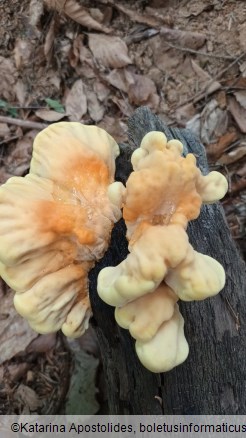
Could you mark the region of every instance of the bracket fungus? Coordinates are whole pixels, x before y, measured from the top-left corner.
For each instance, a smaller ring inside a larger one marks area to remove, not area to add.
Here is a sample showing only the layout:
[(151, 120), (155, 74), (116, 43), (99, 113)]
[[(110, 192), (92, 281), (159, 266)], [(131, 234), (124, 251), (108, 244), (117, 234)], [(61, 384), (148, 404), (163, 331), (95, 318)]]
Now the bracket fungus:
[(17, 311), (28, 320), (31, 327), (39, 333), (53, 332), (61, 329), (66, 336), (79, 337), (87, 327), (91, 311), (88, 293), (88, 273), (96, 261), (102, 257), (108, 246), (113, 223), (121, 218), (121, 184), (114, 181), (115, 159), (119, 153), (119, 148), (113, 138), (102, 129), (92, 126), (85, 126), (79, 123), (61, 122), (50, 126), (38, 134), (34, 141), (30, 173), (24, 177), (11, 177), (0, 189), (0, 276), (16, 291), (14, 302)]
[(154, 372), (168, 371), (184, 361), (188, 354), (188, 345), (184, 335), (184, 323), (177, 304), (178, 298), (185, 301), (200, 300), (215, 295), (224, 287), (225, 275), (223, 267), (213, 258), (195, 251), (189, 242), (186, 230), (189, 221), (195, 219), (199, 216), (202, 203), (212, 203), (224, 197), (228, 187), (226, 178), (218, 172), (212, 172), (204, 177), (196, 165), (196, 157), (192, 154), (182, 157), (183, 145), (178, 139), (168, 141), (163, 133), (152, 131), (144, 137), (139, 148), (133, 152), (131, 160), (134, 170), (129, 177), (123, 197), (123, 217), (126, 223), (129, 243), (129, 255), (118, 266), (103, 268), (98, 277), (98, 294), (108, 304), (116, 307), (115, 314), (116, 320), (121, 327), (127, 328), (136, 340), (136, 351), (140, 360), (145, 367)]

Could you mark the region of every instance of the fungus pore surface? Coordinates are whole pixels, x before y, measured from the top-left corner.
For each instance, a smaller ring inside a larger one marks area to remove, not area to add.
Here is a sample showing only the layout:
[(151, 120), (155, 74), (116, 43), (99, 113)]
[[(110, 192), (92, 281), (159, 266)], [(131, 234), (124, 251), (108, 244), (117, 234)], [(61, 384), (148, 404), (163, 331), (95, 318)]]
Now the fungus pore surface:
[(61, 329), (66, 336), (79, 337), (87, 327), (91, 311), (88, 293), (88, 273), (96, 261), (101, 258), (108, 247), (112, 226), (121, 216), (121, 183), (114, 183), (115, 159), (120, 151), (114, 139), (103, 130), (94, 126), (85, 126), (79, 123), (63, 122), (51, 125), (38, 134), (34, 141), (30, 173), (24, 177), (11, 177), (0, 189), (0, 274), (10, 287), (16, 291), (14, 302), (17, 311), (28, 320), (31, 327), (39, 333), (53, 332)]
[(226, 177), (217, 172), (212, 172), (204, 177), (196, 165), (196, 157), (192, 154), (182, 157), (183, 145), (179, 140), (167, 140), (162, 132), (150, 132), (143, 139), (139, 148), (134, 151), (131, 159), (134, 170), (129, 177), (123, 197), (123, 217), (126, 223), (129, 243), (129, 253), (126, 259), (117, 266), (104, 268), (98, 276), (98, 294), (108, 304), (116, 307), (115, 314), (116, 320), (121, 327), (128, 329), (136, 341), (136, 353), (145, 367), (154, 372), (168, 371), (185, 360), (188, 354), (188, 345), (184, 335), (184, 323), (177, 304), (178, 298), (185, 301), (200, 300), (215, 295), (224, 287), (225, 275), (223, 267), (213, 258), (195, 251), (189, 242), (186, 230), (189, 221), (196, 219), (199, 215), (202, 203), (211, 203), (223, 198), (228, 188)]

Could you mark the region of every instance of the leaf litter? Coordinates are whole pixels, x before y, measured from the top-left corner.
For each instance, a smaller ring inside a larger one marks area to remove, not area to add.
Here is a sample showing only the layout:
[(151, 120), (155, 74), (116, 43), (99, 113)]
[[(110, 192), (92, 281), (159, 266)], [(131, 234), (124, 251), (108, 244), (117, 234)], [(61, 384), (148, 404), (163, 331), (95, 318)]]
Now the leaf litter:
[[(95, 124), (105, 129), (119, 142), (127, 142), (127, 119), (138, 106), (147, 105), (168, 124), (190, 128), (206, 146), (210, 165), (225, 173), (229, 181), (230, 192), (222, 201), (231, 231), (245, 256), (246, 216), (245, 212), (246, 190), (246, 85), (245, 32), (245, 5), (243, 0), (222, 2), (218, 0), (193, 2), (156, 0), (129, 2), (118, 2), (114, 0), (22, 0), (2, 0), (0, 6), (0, 128), (0, 180), (2, 184), (11, 175), (26, 175), (29, 167), (33, 138), (44, 125), (64, 120)], [(84, 352), (89, 355), (85, 360), (96, 360), (90, 367), (95, 371), (87, 378), (91, 381), (88, 398), (92, 403), (86, 412), (96, 412), (98, 407), (95, 395), (97, 391), (96, 378), (100, 358), (97, 350), (87, 350), (86, 342), (79, 342), (79, 348), (70, 346), (60, 335), (37, 336), (15, 312), (12, 305), (12, 294), (2, 283), (1, 300), (0, 336), (2, 341), (0, 374), (3, 387), (0, 391), (0, 413), (57, 413), (61, 407), (60, 400), (64, 401), (69, 389), (72, 358), (83, 356)], [(77, 374), (80, 381), (83, 372), (82, 367)], [(72, 393), (70, 403), (79, 396)], [(94, 338), (89, 332), (89, 340)]]

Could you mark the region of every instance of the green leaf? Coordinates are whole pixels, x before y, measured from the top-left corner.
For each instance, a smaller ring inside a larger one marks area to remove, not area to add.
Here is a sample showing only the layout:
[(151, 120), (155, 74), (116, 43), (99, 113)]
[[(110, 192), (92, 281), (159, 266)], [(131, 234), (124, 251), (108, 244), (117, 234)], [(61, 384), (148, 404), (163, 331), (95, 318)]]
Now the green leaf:
[(0, 108), (4, 108), (8, 107), (8, 103), (5, 101), (1, 99), (0, 100)]
[(16, 108), (13, 108), (9, 107), (5, 109), (7, 110), (7, 111), (12, 117), (16, 117), (18, 116), (18, 112)]
[(0, 99), (0, 109), (2, 109), (6, 112), (13, 117), (17, 117), (18, 116), (18, 112), (16, 108), (11, 108), (13, 107), (9, 106), (8, 102), (4, 101), (5, 100)]
[(45, 101), (48, 105), (51, 108), (60, 113), (65, 113), (65, 110), (63, 106), (59, 101), (48, 98), (46, 98)]

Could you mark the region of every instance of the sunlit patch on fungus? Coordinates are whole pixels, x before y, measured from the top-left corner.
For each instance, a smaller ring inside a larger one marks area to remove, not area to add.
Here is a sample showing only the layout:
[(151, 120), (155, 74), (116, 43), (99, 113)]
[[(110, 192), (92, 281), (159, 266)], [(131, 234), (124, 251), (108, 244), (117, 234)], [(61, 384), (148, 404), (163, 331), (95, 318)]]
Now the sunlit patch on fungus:
[(91, 311), (88, 293), (88, 273), (96, 261), (100, 259), (108, 247), (112, 226), (121, 216), (121, 183), (114, 183), (115, 159), (120, 151), (114, 139), (103, 130), (94, 126), (85, 126), (79, 123), (62, 122), (50, 126), (37, 135), (34, 142), (30, 173), (24, 177), (12, 177), (0, 189), (0, 276), (16, 291), (14, 302), (17, 311), (28, 320), (32, 328), (40, 333), (47, 333), (62, 329), (65, 335), (73, 337), (80, 336), (87, 328)]
[(199, 216), (202, 203), (211, 203), (223, 198), (228, 187), (225, 177), (216, 171), (203, 176), (196, 165), (196, 157), (192, 154), (182, 157), (183, 145), (179, 140), (167, 140), (162, 132), (150, 132), (143, 139), (139, 148), (134, 151), (131, 159), (134, 170), (127, 181), (123, 204), (123, 216), (126, 222), (130, 253), (118, 266), (104, 268), (100, 273), (98, 279), (98, 294), (109, 305), (116, 306), (115, 317), (120, 326), (127, 328), (136, 340), (136, 352), (144, 366), (154, 372), (168, 371), (185, 360), (188, 354), (188, 345), (184, 335), (184, 323), (176, 302), (179, 299), (186, 301), (199, 300), (215, 295), (224, 287), (225, 275), (223, 267), (215, 260), (194, 250), (189, 241), (186, 229), (189, 221), (195, 219)]

